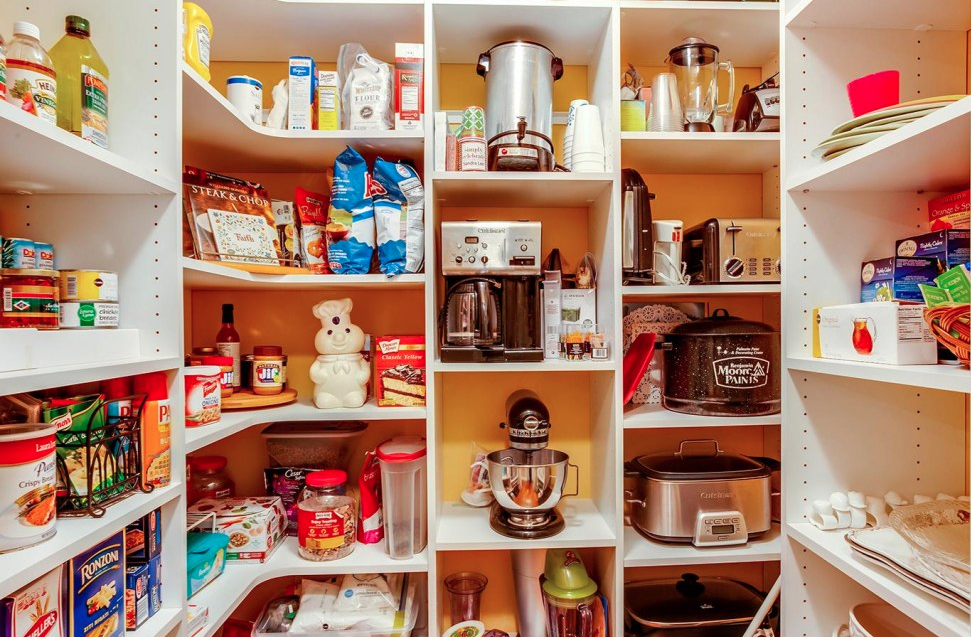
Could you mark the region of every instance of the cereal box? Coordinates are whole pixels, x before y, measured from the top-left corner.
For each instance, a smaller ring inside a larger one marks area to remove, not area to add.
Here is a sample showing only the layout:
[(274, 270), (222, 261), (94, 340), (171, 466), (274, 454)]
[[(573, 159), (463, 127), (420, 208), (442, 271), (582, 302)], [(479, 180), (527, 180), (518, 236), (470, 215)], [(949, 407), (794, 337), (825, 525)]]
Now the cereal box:
[(293, 56), (289, 58), (288, 99), (288, 130), (312, 130), (317, 128), (317, 74), (315, 62), (312, 58), (301, 56)]
[(125, 606), (126, 628), (130, 630), (138, 629), (149, 617), (149, 568), (147, 564), (138, 564), (126, 567), (125, 590)]
[(125, 532), (125, 550), (127, 563), (143, 563), (159, 555), (161, 551), (161, 509), (157, 509), (127, 526)]
[(328, 71), (320, 70), (318, 74), (318, 124), (319, 130), (340, 130), (340, 79), (337, 71)]
[(61, 565), (9, 596), (0, 600), (0, 630), (5, 637), (64, 637), (65, 627), (62, 611), (63, 565)]
[(426, 361), (425, 340), (423, 336), (385, 336), (376, 338), (375, 367), (376, 393), (379, 406), (424, 406), (426, 393), (425, 369)]
[(69, 561), (68, 570), (69, 637), (123, 637), (125, 626), (122, 616), (124, 608), (125, 575), (124, 564), (124, 534), (120, 531)]
[(423, 95), (424, 91), (423, 76), (424, 56), (422, 43), (395, 43), (395, 130), (422, 131), (423, 123)]
[(227, 560), (258, 560), (262, 562), (267, 558), (286, 535), (287, 516), (280, 497), (231, 497), (229, 498), (206, 498), (189, 507), (188, 513), (214, 513), (216, 517), (216, 530), (230, 538), (226, 556)]

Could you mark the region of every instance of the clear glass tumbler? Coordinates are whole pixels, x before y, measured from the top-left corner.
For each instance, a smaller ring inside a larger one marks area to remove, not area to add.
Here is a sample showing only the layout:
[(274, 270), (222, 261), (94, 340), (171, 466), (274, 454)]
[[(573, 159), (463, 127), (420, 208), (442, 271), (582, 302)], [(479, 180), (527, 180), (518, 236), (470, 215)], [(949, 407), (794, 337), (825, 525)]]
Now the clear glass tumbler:
[(483, 574), (472, 572), (459, 572), (450, 575), (445, 579), (444, 584), (449, 596), (450, 617), (451, 625), (466, 621), (479, 619), (481, 595), (488, 583), (488, 579)]

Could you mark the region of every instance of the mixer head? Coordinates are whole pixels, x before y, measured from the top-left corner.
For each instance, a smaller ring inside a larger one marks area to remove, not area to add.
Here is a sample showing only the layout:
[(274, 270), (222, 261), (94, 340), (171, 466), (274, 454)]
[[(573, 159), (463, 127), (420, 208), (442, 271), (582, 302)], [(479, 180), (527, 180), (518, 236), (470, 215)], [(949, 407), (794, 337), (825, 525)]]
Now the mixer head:
[(508, 397), (506, 403), (507, 420), (499, 426), (508, 430), (510, 448), (528, 451), (542, 449), (548, 446), (550, 425), (548, 409), (534, 392), (527, 390), (518, 390)]

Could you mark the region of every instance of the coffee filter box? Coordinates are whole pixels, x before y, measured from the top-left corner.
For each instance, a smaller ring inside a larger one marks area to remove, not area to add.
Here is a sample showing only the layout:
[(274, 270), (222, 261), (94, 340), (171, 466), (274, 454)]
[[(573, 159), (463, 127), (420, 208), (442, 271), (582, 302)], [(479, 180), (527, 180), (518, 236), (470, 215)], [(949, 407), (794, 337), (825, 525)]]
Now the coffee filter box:
[(923, 318), (924, 305), (904, 304), (893, 302), (868, 302), (853, 304), (816, 308), (813, 313), (813, 357), (841, 360), (899, 365), (937, 364), (937, 349), (936, 342)]

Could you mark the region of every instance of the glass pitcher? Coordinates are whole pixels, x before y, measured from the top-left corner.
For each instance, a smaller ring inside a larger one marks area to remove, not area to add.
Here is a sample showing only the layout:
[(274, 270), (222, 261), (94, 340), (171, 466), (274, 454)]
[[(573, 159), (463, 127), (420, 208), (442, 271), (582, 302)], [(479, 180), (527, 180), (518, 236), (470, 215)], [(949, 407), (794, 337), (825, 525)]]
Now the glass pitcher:
[[(714, 130), (712, 122), (717, 112), (731, 112), (733, 108), (735, 85), (733, 64), (729, 61), (718, 62), (719, 48), (699, 38), (684, 38), (682, 44), (670, 50), (668, 59), (670, 71), (676, 75), (679, 94), (687, 130), (694, 132), (710, 132)], [(719, 103), (718, 87), (718, 74), (720, 70), (726, 70), (729, 76), (729, 91), (728, 100), (724, 103)]]

